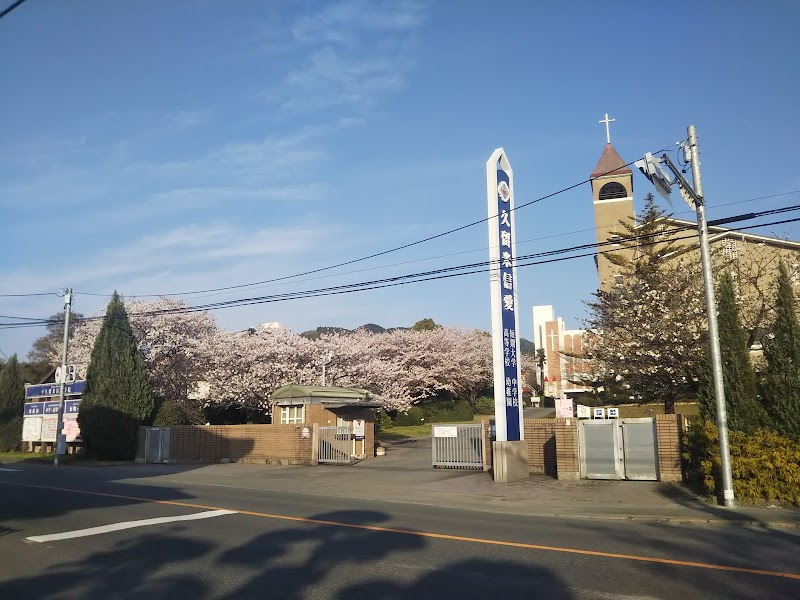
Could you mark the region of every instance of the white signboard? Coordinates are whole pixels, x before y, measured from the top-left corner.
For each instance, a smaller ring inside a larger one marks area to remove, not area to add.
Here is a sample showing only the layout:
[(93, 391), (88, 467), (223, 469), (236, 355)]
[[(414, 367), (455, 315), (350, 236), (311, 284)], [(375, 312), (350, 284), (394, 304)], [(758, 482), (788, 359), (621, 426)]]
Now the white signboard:
[(577, 417), (580, 419), (587, 419), (591, 418), (591, 411), (590, 407), (583, 405), (577, 405)]
[(556, 414), (556, 418), (569, 418), (573, 417), (573, 403), (572, 399), (564, 398), (556, 398), (555, 401)]
[(42, 417), (26, 417), (23, 422), (22, 437), (22, 441), (29, 442), (36, 442), (40, 441), (42, 422)]
[(357, 419), (353, 421), (353, 433), (356, 440), (361, 440), (365, 438), (365, 423), (363, 419)]
[(617, 408), (608, 408), (608, 418), (619, 418), (619, 409)]
[(47, 442), (56, 442), (57, 424), (57, 415), (47, 415), (42, 418), (41, 436), (40, 441)]
[(593, 411), (593, 418), (596, 419), (604, 419), (605, 417), (605, 409), (603, 408), (594, 408)]
[(457, 437), (457, 427), (449, 426), (434, 426), (434, 437), (451, 438)]

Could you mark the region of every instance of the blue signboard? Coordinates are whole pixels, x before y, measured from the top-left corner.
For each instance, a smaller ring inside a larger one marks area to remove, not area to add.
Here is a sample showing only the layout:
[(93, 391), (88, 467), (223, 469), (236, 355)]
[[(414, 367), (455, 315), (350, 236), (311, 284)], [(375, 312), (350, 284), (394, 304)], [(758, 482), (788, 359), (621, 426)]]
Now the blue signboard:
[(66, 400), (65, 402), (64, 415), (78, 414), (81, 400)]
[(58, 407), (59, 403), (56, 401), (52, 401), (48, 402), (32, 402), (24, 404), (24, 416), (33, 416), (54, 415), (58, 415)]
[(513, 251), (515, 247), (512, 236), (512, 222), (513, 214), (511, 205), (510, 178), (504, 170), (498, 168), (497, 173), (498, 190), (497, 197), (497, 207), (500, 253), (500, 278), (502, 302), (503, 364), (507, 440), (521, 440), (519, 385), (518, 377), (519, 369), (518, 334), (516, 330), (516, 287)]
[[(26, 385), (25, 390), (25, 398), (57, 397), (60, 393), (60, 384), (54, 383), (37, 385)], [(79, 395), (83, 393), (86, 383), (85, 379), (64, 384), (65, 396)]]
[(44, 407), (45, 403), (41, 402), (37, 402), (33, 403), (24, 403), (24, 416), (40, 416), (44, 414)]

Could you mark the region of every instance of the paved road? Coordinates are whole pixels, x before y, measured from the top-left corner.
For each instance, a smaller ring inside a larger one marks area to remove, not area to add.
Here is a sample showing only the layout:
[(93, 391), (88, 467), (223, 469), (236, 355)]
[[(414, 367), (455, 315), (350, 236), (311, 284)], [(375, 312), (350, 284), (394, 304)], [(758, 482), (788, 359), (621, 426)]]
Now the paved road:
[[(410, 453), (383, 463), (368, 461), (354, 468), (289, 468), (225, 465), (200, 467), (134, 466), (96, 468), (7, 465), (20, 470), (0, 473), (0, 598), (371, 598), (495, 598), (507, 594), (522, 598), (800, 598), (799, 530), (554, 517), (508, 513), (499, 496), (481, 496), (481, 504), (464, 491), (464, 482), (487, 477), (481, 473), (413, 469), (417, 454)], [(31, 541), (27, 538), (74, 532), (99, 527), (91, 536)], [(424, 496), (419, 502), (399, 491), (410, 486)], [(450, 485), (452, 492), (440, 492), (436, 503), (434, 487)], [(384, 482), (393, 478), (403, 482), (396, 488)], [(189, 516), (193, 520), (169, 520)]]
[(546, 418), (555, 415), (555, 409), (546, 407), (541, 407), (537, 408), (527, 408), (523, 409), (523, 415), (525, 419), (531, 419)]

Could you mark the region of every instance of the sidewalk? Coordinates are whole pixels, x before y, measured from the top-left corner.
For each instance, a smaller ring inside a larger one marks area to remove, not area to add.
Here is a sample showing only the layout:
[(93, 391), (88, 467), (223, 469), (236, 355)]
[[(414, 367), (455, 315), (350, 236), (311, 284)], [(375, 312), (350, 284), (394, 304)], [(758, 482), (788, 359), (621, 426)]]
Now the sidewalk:
[(209, 465), (189, 470), (151, 465), (139, 467), (161, 471), (164, 477), (189, 483), (222, 484), (266, 490), (449, 507), (518, 515), (719, 525), (800, 528), (800, 510), (791, 508), (743, 507), (734, 509), (712, 506), (678, 484), (642, 481), (609, 481), (593, 480), (559, 481), (545, 475), (532, 475), (525, 481), (496, 485), (487, 472), (431, 468), (430, 438), (389, 446), (386, 455), (351, 466), (288, 467), (241, 464)]

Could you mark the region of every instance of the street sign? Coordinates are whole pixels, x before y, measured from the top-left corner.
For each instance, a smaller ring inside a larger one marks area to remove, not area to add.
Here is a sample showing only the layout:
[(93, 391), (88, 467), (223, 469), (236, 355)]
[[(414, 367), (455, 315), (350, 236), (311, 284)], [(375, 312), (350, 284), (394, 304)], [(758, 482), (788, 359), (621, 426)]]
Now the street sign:
[[(48, 397), (58, 397), (60, 393), (60, 384), (52, 383), (37, 385), (25, 385), (25, 399)], [(86, 385), (86, 380), (81, 380), (64, 384), (65, 396), (82, 395)]]
[(608, 418), (610, 419), (614, 419), (619, 418), (619, 409), (617, 408), (608, 408)]
[(58, 401), (51, 401), (49, 402), (35, 402), (25, 403), (23, 409), (23, 415), (26, 417), (46, 415), (56, 415), (58, 412)]
[(604, 419), (605, 417), (605, 409), (603, 408), (594, 408), (593, 411), (593, 418), (596, 419)]

